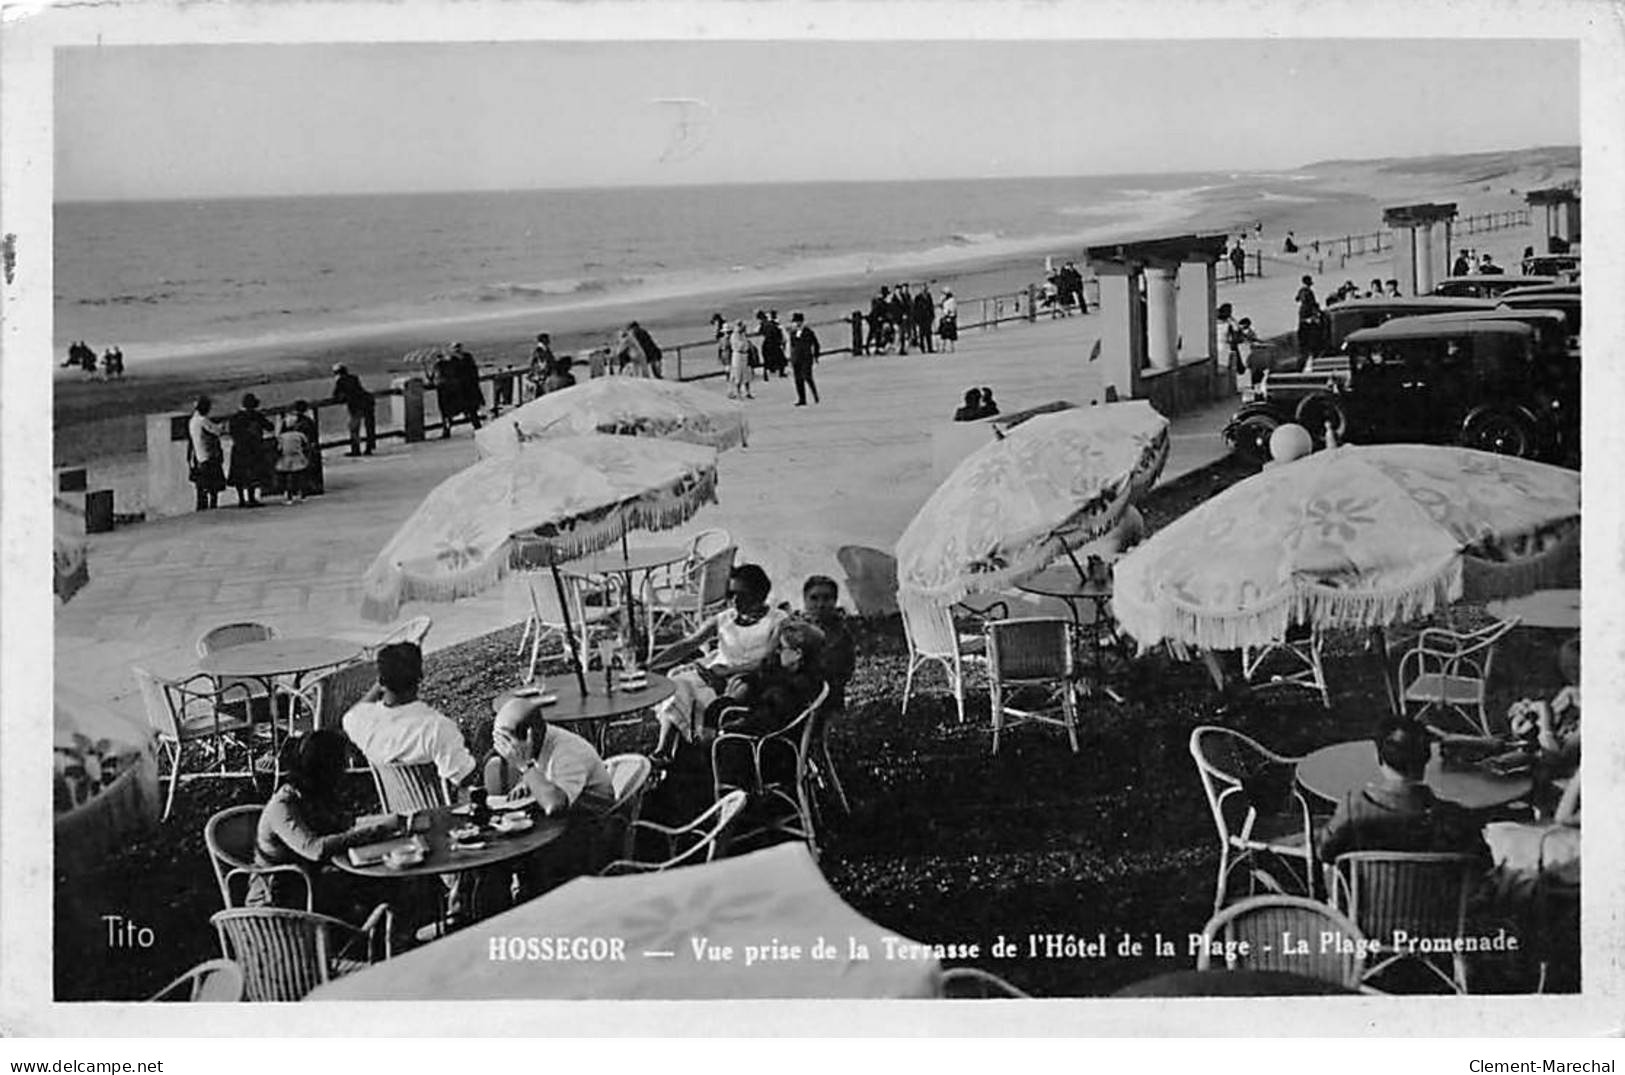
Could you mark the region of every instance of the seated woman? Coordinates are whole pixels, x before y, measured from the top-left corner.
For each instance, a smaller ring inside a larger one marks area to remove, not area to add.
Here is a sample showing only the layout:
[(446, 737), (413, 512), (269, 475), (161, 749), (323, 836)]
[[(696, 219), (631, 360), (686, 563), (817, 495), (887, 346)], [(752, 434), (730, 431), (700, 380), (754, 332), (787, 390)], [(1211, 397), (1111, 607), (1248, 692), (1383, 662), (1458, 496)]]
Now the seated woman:
[[(794, 721), (826, 687), (822, 660), (826, 641), (821, 631), (807, 620), (795, 619), (784, 624), (779, 633), (777, 652), (756, 672), (735, 678), (712, 704), (711, 713), (718, 732), (760, 737), (778, 731)], [(725, 741), (716, 758), (716, 781), (725, 786), (749, 788), (753, 784), (754, 764), (751, 750), (742, 741), (731, 751)], [(761, 761), (763, 779), (769, 783), (794, 781), (794, 757), (787, 749), (774, 753), (764, 752)]]
[[(338, 787), (346, 766), (348, 745), (343, 735), (333, 730), (321, 729), (286, 740), (281, 754), (285, 780), (273, 794), (259, 817), (253, 860), (259, 866), (295, 864), (305, 870), (313, 885), (316, 867), (351, 847), (383, 839), (400, 829), (395, 819), (356, 826), (337, 800)], [(290, 884), (287, 873), (257, 874), (251, 879), (245, 903), (249, 906), (271, 905), (301, 908), (296, 885)]]
[(1559, 651), (1558, 662), (1566, 685), (1548, 701), (1543, 699), (1524, 699), (1513, 703), (1508, 712), (1508, 722), (1512, 734), (1536, 750), (1533, 773), (1536, 783), (1534, 802), (1545, 814), (1551, 814), (1567, 783), (1577, 773), (1580, 760), (1580, 737), (1579, 649), (1578, 640), (1569, 640)]
[(774, 650), (780, 628), (788, 614), (766, 604), (772, 586), (765, 571), (756, 564), (743, 564), (732, 569), (727, 590), (731, 607), (706, 620), (693, 634), (655, 655), (650, 662), (651, 671), (664, 671), (696, 653), (707, 642), (715, 637), (718, 648), (697, 663), (681, 665), (668, 673), (677, 688), (675, 694), (655, 709), (661, 732), (654, 752), (657, 758), (669, 760), (678, 742), (693, 740), (699, 719), (735, 676), (757, 670)]

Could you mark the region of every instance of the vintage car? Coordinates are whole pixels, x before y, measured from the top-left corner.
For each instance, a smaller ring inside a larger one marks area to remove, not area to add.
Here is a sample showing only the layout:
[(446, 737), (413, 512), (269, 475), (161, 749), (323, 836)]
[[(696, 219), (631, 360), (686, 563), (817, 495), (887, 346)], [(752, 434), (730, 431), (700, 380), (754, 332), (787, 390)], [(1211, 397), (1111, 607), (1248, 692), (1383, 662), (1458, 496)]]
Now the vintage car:
[(1402, 297), (1377, 297), (1349, 300), (1326, 307), (1327, 329), (1320, 353), (1324, 355), (1340, 354), (1344, 339), (1351, 333), (1360, 329), (1374, 327), (1398, 317), (1449, 312), (1460, 310), (1492, 310), (1497, 304), (1492, 300), (1469, 297), (1430, 295)]
[(1547, 346), (1534, 326), (1517, 321), (1468, 316), (1394, 319), (1381, 326), (1354, 332), (1345, 341), (1348, 372), (1322, 375), (1295, 374), (1284, 380), (1266, 376), (1260, 392), (1242, 406), (1224, 432), (1237, 451), (1256, 459), (1267, 459), (1269, 438), (1280, 425), (1296, 421), (1319, 442), (1328, 429), (1343, 443), (1453, 443), (1506, 454), (1560, 461), (1578, 460), (1579, 365), (1571, 357), (1550, 351), (1551, 325), (1545, 318)]
[(1517, 309), (1541, 309), (1558, 311), (1565, 316), (1570, 351), (1577, 354), (1579, 350), (1581, 330), (1581, 293), (1578, 285), (1551, 285), (1547, 286), (1514, 289), (1499, 296), (1498, 303), (1502, 308)]
[(1430, 293), (1438, 296), (1488, 298), (1494, 298), (1511, 289), (1531, 286), (1563, 283), (1556, 276), (1533, 276), (1498, 274), (1482, 274), (1478, 275), (1449, 277), (1438, 282)]
[(1577, 279), (1580, 273), (1580, 256), (1573, 254), (1550, 254), (1527, 257), (1521, 261), (1521, 272), (1526, 276), (1549, 276), (1567, 279)]

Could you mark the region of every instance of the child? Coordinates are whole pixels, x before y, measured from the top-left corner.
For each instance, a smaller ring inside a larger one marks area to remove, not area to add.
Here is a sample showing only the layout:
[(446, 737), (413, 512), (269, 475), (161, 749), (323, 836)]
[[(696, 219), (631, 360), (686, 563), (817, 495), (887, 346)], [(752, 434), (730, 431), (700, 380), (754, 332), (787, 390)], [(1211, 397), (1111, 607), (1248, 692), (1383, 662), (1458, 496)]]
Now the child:
[(289, 415), (284, 418), (276, 439), (278, 455), (275, 467), (283, 488), (286, 504), (294, 504), (295, 494), (302, 503), (306, 497), (305, 476), (309, 466), (309, 437), (298, 427), (296, 415)]

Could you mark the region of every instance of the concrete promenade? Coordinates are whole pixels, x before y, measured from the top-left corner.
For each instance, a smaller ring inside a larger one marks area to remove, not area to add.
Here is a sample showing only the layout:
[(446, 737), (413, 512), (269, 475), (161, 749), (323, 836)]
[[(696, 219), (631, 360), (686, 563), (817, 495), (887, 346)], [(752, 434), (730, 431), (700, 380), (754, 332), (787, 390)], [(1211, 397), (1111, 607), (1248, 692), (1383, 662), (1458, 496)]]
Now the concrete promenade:
[[(129, 665), (139, 663), (163, 674), (184, 675), (196, 669), (195, 640), (208, 627), (241, 620), (266, 621), (288, 635), (321, 634), (374, 640), (388, 628), (359, 620), (360, 577), (379, 549), (435, 484), (475, 460), (470, 433), (463, 428), (451, 439), (407, 447), (392, 442), (368, 460), (327, 453), (326, 495), (292, 507), (273, 500), (257, 511), (226, 506), (214, 512), (133, 525), (90, 537), (90, 584), (55, 614), (56, 677), (81, 695), (142, 719)], [(796, 408), (791, 380), (757, 381), (754, 400), (745, 404), (751, 424), (750, 445), (719, 456), (719, 505), (705, 508), (681, 530), (630, 536), (632, 545), (675, 545), (708, 527), (727, 527), (740, 547), (740, 560), (762, 563), (776, 584), (775, 599), (798, 600), (800, 582), (813, 571), (843, 578), (834, 554), (845, 543), (889, 549), (934, 488), (931, 429), (949, 420), (967, 386), (989, 385), (1006, 413), (1055, 399), (1081, 399), (1076, 381), (1103, 322), (1094, 315), (1007, 326), (962, 337), (956, 354), (832, 358), (816, 368), (823, 403)], [(411, 604), (401, 618), (426, 613), (435, 619), (427, 647), (438, 649), (522, 620), (528, 608), (520, 586), (506, 586), (483, 596), (450, 604)], [(1209, 464), (1227, 452), (1219, 433), (1235, 407), (1233, 399), (1175, 419), (1164, 482)], [(1292, 329), (1297, 275), (1271, 265), (1276, 274), (1219, 292), (1266, 335)], [(1318, 280), (1322, 292), (1349, 277), (1387, 276), (1382, 258)], [(1522, 232), (1505, 232), (1492, 250), (1516, 253), (1525, 241)], [(702, 383), (721, 395), (720, 380)]]

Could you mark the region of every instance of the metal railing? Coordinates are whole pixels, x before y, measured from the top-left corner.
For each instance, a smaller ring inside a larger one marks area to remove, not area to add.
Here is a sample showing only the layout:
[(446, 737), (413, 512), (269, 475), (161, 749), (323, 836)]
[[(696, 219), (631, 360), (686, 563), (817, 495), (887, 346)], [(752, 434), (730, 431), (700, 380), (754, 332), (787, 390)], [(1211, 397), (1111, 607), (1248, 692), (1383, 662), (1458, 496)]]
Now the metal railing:
[[(1267, 265), (1298, 273), (1309, 268), (1322, 275), (1333, 262), (1340, 271), (1350, 259), (1390, 252), (1396, 243), (1392, 230), (1385, 229), (1356, 235), (1308, 238), (1299, 243), (1296, 255), (1267, 254), (1261, 249), (1248, 252), (1247, 273), (1255, 277), (1265, 277)], [(1015, 322), (1034, 323), (1042, 317), (1075, 313), (1075, 309), (1059, 312), (1044, 306), (1042, 286), (1034, 283), (1018, 290), (957, 298), (958, 330), (990, 330)], [(678, 381), (697, 381), (726, 376), (728, 367), (718, 359), (718, 339), (685, 340), (662, 348), (663, 374)], [(823, 341), (840, 339), (840, 344), (822, 346), (822, 356), (868, 354), (868, 314), (862, 314), (862, 348), (855, 350), (852, 344), (852, 317), (834, 317), (808, 323)], [(1452, 223), (1452, 236), (1483, 234), (1530, 224), (1530, 211), (1526, 208), (1465, 216)], [(526, 365), (511, 365), (480, 373), (480, 380), (494, 401), (494, 383), (503, 378), (513, 378), (513, 406), (527, 402)], [(323, 449), (348, 447), (347, 414), (343, 402), (333, 398), (309, 401), (319, 429), (321, 411), (338, 408), (343, 435), (318, 439)], [(1239, 277), (1228, 259), (1220, 259), (1215, 268), (1217, 281), (1234, 284)], [(1085, 297), (1090, 311), (1099, 307), (1099, 278), (1085, 279)], [(373, 391), (376, 407), (386, 411), (386, 401), (403, 393), (394, 387)], [(405, 439), (405, 429), (378, 425), (377, 440)], [(425, 393), (425, 425), (431, 429), (439, 419), (437, 406), (434, 421), (429, 420), (429, 402), (434, 394)], [(287, 406), (265, 407), (266, 415), (274, 418), (292, 409)], [(453, 427), (471, 423), (465, 415), (452, 418)]]

